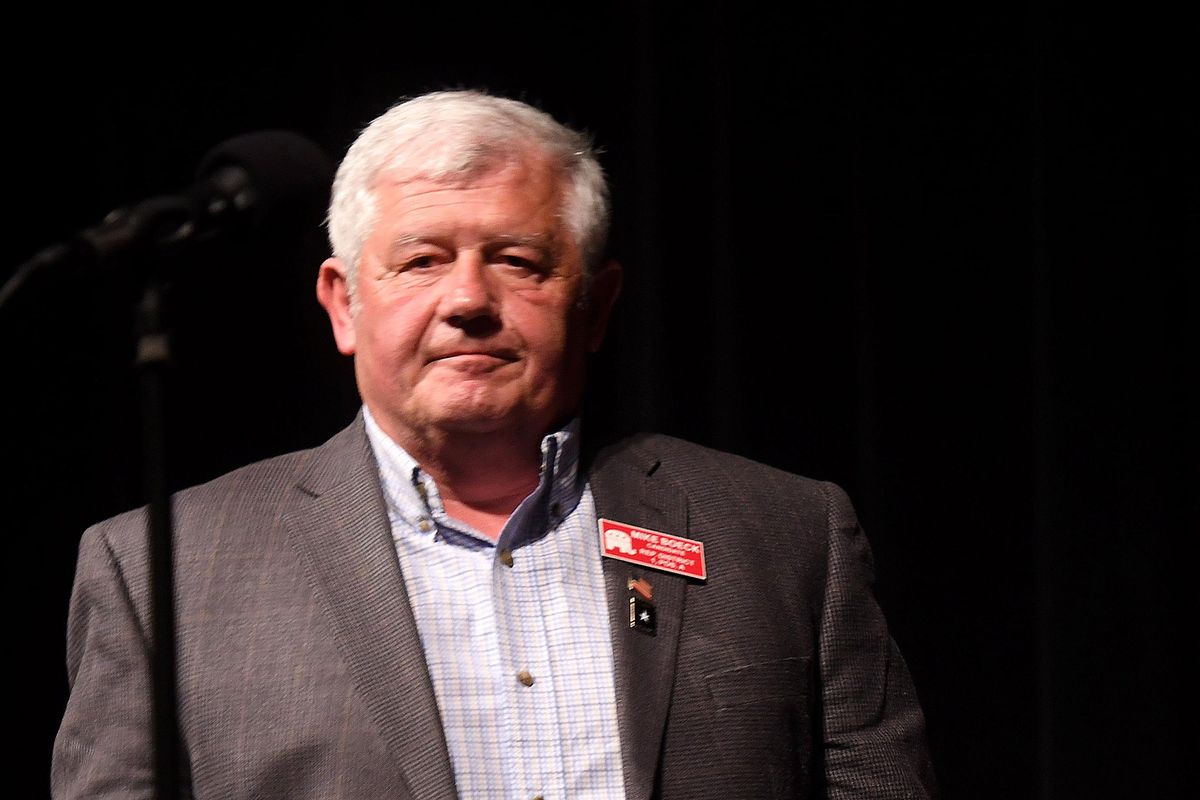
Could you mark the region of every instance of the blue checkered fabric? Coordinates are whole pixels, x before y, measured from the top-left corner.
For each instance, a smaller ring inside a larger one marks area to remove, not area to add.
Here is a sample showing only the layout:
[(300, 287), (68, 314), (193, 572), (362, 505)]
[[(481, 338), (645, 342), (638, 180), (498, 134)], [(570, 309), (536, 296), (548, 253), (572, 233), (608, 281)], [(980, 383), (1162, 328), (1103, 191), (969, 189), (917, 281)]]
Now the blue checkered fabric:
[(368, 436), (379, 466), (394, 541), (434, 687), (460, 797), (498, 800), (624, 798), (623, 779), (614, 691), (613, 660), (593, 498), (578, 472), (579, 420), (542, 440), (541, 484), (512, 514), (497, 541), (446, 515), (435, 482), (364, 412)]

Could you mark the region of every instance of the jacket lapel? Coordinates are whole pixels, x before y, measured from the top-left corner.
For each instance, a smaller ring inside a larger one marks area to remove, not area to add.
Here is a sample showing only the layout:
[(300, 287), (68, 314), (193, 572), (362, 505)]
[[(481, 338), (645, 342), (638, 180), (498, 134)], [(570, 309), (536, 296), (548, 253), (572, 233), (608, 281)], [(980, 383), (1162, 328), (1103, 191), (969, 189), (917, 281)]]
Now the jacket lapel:
[[(651, 797), (675, 671), (676, 651), (681, 628), (687, 579), (660, 571), (641, 569), (636, 565), (605, 557), (603, 566), (611, 618), (617, 710), (627, 800), (644, 800)], [(665, 479), (653, 477), (660, 463), (654, 456), (633, 446), (599, 453), (589, 476), (598, 517), (672, 534), (687, 535), (687, 505), (685, 496)], [(629, 577), (642, 575), (652, 583), (656, 622), (655, 635), (651, 636), (629, 627)]]
[(424, 798), (457, 798), (454, 779), (432, 685), (393, 544), (378, 477), (361, 418), (313, 454), (296, 485), (301, 497), (283, 522), (304, 564), (309, 582), (330, 625), (354, 683), (394, 755), (412, 796)]

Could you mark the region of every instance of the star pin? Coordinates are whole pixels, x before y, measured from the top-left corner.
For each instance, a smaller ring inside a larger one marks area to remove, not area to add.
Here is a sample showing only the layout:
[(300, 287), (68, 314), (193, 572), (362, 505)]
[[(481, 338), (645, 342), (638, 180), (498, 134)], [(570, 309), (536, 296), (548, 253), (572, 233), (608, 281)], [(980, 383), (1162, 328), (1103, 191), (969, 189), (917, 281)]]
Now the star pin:
[(637, 597), (629, 597), (629, 627), (642, 633), (652, 636), (656, 635), (656, 617), (654, 605)]

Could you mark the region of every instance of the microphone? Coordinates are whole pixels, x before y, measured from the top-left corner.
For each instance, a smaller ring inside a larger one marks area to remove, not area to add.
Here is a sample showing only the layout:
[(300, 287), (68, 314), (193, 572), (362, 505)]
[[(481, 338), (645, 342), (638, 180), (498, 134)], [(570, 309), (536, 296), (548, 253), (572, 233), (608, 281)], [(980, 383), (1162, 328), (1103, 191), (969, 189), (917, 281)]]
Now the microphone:
[(333, 164), (321, 148), (296, 132), (269, 130), (239, 135), (216, 146), (200, 162), (195, 183), (182, 193), (157, 196), (111, 212), (97, 225), (82, 230), (72, 240), (46, 248), (20, 267), (0, 291), (0, 308), (29, 276), (44, 268), (70, 262), (103, 267), (133, 258), (143, 261), (155, 255), (172, 253), (188, 246), (238, 232), (290, 225), (297, 227), (319, 224), (324, 213), (333, 174)]
[(97, 226), (84, 230), (79, 237), (94, 259), (103, 261), (130, 251), (170, 250), (187, 243), (204, 241), (230, 232), (254, 228), (274, 219), (308, 224), (318, 221), (332, 180), (332, 166), (327, 156), (314, 143), (290, 131), (262, 131), (234, 137), (217, 146), (204, 157), (197, 171), (197, 182), (183, 194), (153, 197), (134, 206), (113, 211)]

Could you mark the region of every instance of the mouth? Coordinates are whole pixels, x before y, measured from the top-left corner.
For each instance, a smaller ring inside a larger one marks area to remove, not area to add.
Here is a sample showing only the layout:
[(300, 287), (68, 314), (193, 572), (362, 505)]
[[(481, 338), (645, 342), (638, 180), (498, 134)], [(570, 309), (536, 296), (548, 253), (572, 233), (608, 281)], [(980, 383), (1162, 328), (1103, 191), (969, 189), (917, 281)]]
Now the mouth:
[(452, 367), (466, 371), (479, 371), (497, 368), (518, 361), (518, 356), (516, 352), (508, 349), (488, 349), (486, 350), (457, 350), (441, 353), (429, 359), (428, 363), (432, 365), (437, 364)]

